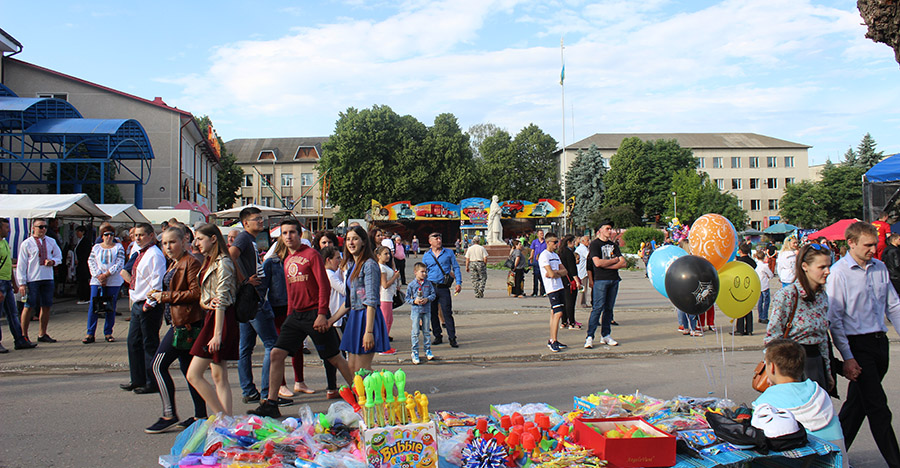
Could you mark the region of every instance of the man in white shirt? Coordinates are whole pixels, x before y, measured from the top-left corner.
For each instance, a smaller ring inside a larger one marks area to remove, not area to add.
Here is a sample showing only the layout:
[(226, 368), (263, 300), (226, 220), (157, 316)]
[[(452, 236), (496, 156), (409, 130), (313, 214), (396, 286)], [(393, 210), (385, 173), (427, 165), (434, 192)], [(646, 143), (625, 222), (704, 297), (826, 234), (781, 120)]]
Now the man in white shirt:
[(552, 352), (559, 352), (561, 348), (567, 348), (567, 346), (557, 341), (559, 323), (565, 306), (563, 277), (567, 276), (567, 270), (562, 266), (560, 258), (556, 252), (559, 246), (559, 239), (555, 233), (551, 232), (545, 235), (546, 249), (538, 256), (538, 265), (545, 290), (549, 299), (551, 307), (550, 334), (548, 345)]
[(156, 239), (152, 225), (145, 223), (138, 223), (134, 232), (134, 242), (139, 250), (129, 275), (125, 278), (130, 280), (131, 317), (127, 342), (131, 382), (119, 385), (123, 390), (132, 391), (139, 394), (158, 393), (156, 380), (152, 373), (152, 362), (159, 344), (159, 330), (162, 322), (163, 308), (156, 304), (151, 305), (147, 303), (148, 294), (152, 291), (161, 291), (166, 268), (166, 262), (163, 253), (156, 245)]
[(62, 261), (62, 253), (55, 240), (47, 236), (48, 223), (45, 219), (40, 218), (32, 220), (32, 236), (23, 241), (19, 250), (16, 272), (20, 295), (26, 296), (26, 304), (22, 312), (21, 321), (23, 336), (28, 340), (28, 328), (35, 308), (39, 308), (39, 319), (40, 329), (38, 337), (38, 341), (46, 343), (53, 343), (57, 341), (47, 334), (54, 289), (54, 274), (53, 267)]
[(583, 291), (582, 291), (580, 303), (582, 307), (587, 308), (591, 306), (587, 304), (586, 299), (590, 294), (589, 290), (590, 284), (588, 280), (588, 275), (589, 271), (587, 267), (587, 259), (589, 251), (588, 246), (591, 240), (589, 236), (582, 236), (577, 239), (578, 244), (575, 250), (578, 276), (581, 282)]
[(483, 298), (487, 278), (486, 265), (488, 254), (487, 250), (479, 243), (479, 236), (474, 236), (472, 244), (467, 250), (465, 254), (466, 260), (466, 272), (471, 272), (474, 292), (476, 298)]

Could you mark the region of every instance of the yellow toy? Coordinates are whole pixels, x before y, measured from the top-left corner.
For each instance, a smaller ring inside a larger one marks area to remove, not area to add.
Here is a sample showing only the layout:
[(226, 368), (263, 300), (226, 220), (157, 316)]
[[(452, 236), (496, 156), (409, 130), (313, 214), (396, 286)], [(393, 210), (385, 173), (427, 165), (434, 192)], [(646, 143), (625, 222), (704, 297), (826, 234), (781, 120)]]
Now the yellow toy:
[(430, 421), (428, 409), (428, 401), (427, 396), (418, 391), (415, 392), (415, 397), (418, 404), (418, 408), (421, 416), (421, 422), (426, 423)]
[(413, 395), (406, 393), (406, 408), (408, 412), (409, 416), (410, 423), (418, 423), (420, 422), (417, 416), (416, 411), (416, 401)]

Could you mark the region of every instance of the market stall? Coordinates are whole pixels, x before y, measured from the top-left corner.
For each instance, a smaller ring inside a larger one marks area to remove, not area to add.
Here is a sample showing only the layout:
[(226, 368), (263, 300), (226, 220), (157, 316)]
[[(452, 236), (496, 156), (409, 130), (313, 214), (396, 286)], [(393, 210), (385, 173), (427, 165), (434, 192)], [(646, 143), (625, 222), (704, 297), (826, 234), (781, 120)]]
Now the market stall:
[(111, 218), (107, 220), (112, 224), (127, 224), (150, 223), (150, 220), (145, 216), (132, 204), (99, 204), (98, 207)]
[[(12, 251), (12, 258), (16, 260), (19, 246), (30, 234), (29, 229), (30, 219), (41, 218), (90, 221), (94, 219), (107, 220), (110, 216), (96, 206), (85, 193), (67, 195), (49, 194), (0, 194), (0, 217), (9, 218), (11, 230), (8, 241)], [(61, 225), (59, 234), (63, 239), (67, 239), (70, 233), (63, 230)]]

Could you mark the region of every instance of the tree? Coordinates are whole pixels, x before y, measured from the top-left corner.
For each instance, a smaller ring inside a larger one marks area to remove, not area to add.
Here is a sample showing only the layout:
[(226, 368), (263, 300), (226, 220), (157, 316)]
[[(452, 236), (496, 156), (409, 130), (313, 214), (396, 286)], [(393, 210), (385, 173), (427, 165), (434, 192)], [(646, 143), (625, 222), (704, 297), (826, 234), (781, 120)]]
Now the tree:
[[(745, 210), (741, 208), (738, 199), (735, 195), (723, 192), (711, 181), (707, 173), (699, 173), (694, 169), (680, 169), (673, 174), (670, 189), (667, 194), (676, 193), (678, 204), (678, 219), (685, 224), (690, 224), (700, 216), (711, 213), (719, 214), (729, 219), (738, 231), (744, 230), (749, 218)], [(670, 196), (667, 205), (666, 213), (674, 215), (674, 208), (675, 198)]]
[(798, 183), (788, 184), (785, 188), (784, 194), (780, 202), (780, 214), (786, 222), (807, 228), (822, 228), (828, 225), (829, 216), (825, 209), (824, 196), (820, 184), (805, 180)]
[(825, 211), (828, 215), (827, 223), (831, 224), (842, 219), (853, 218), (862, 218), (862, 176), (867, 170), (859, 165), (841, 164), (837, 165), (827, 163), (821, 172), (822, 180), (818, 182), (822, 195), (822, 200)]
[(479, 170), (484, 187), (492, 191), (491, 195), (497, 195), (501, 200), (516, 199), (520, 197), (519, 192), (524, 182), (518, 175), (518, 163), (512, 142), (512, 138), (506, 130), (499, 130), (494, 134), (485, 138), (478, 147), (482, 158)]
[(857, 6), (864, 21), (868, 28), (865, 36), (875, 42), (880, 42), (888, 45), (893, 48), (895, 55), (895, 60), (900, 64), (900, 8), (897, 8), (897, 3), (893, 1), (881, 0), (857, 0)]
[(236, 160), (232, 152), (226, 150), (224, 144), (220, 144), (221, 151), (223, 152), (219, 162), (220, 166), (217, 176), (217, 210), (224, 210), (232, 207), (238, 199), (238, 191), (241, 186), (244, 174), (243, 168), (236, 164)]
[(469, 197), (475, 187), (475, 167), (469, 142), (469, 137), (461, 131), (456, 118), (453, 114), (446, 113), (435, 116), (434, 125), (428, 129), (428, 133), (424, 141), (424, 147), (433, 168), (437, 169), (439, 176), (434, 178), (430, 181), (437, 196), (441, 199), (457, 201)]
[(579, 150), (566, 175), (565, 182), (567, 197), (574, 197), (573, 219), (576, 226), (589, 226), (589, 218), (602, 204), (604, 189), (603, 179), (607, 170), (604, 164), (601, 152), (594, 144), (587, 151)]
[(844, 155), (844, 159), (843, 163), (850, 165), (858, 165), (858, 156), (856, 152), (853, 148), (848, 148)]
[(480, 123), (471, 126), (467, 132), (468, 136), (469, 136), (470, 146), (473, 156), (476, 160), (481, 158), (480, 147), (483, 141), (487, 138), (496, 134), (502, 130), (501, 128), (494, 124), (490, 123)]
[(593, 229), (599, 227), (600, 222), (607, 220), (612, 222), (615, 227), (620, 228), (625, 228), (635, 226), (639, 226), (642, 224), (641, 217), (630, 204), (622, 204), (624, 205), (603, 206), (598, 209), (588, 216), (586, 225)]
[(518, 162), (519, 176), (522, 180), (522, 186), (517, 197), (535, 202), (541, 198), (559, 198), (561, 194), (561, 188), (559, 182), (559, 158), (553, 154), (557, 146), (557, 141), (534, 124), (529, 124), (517, 134), (512, 143)]
[(883, 151), (876, 152), (875, 149), (877, 145), (875, 141), (868, 132), (866, 133), (859, 144), (857, 149), (858, 159), (858, 164), (867, 170), (869, 169), (879, 162), (885, 156)]

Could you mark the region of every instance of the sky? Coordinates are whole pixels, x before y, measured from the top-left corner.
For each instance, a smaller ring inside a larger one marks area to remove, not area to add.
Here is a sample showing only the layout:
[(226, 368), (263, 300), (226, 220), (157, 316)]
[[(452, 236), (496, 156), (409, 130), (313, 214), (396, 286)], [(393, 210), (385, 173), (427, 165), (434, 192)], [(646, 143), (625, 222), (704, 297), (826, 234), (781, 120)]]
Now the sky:
[[(767, 0), (530, 1), (526, 0), (288, 1), (218, 2), (0, 1), (0, 27), (25, 45), (19, 59), (146, 98), (162, 97), (167, 104), (210, 117), (223, 140), (241, 138), (327, 136), (332, 133), (341, 111), (384, 105), (431, 125), (436, 114), (454, 113), (464, 131), (477, 123), (494, 123), (513, 134), (533, 122), (558, 141), (570, 144), (596, 133), (659, 132), (753, 132), (812, 146), (809, 164), (837, 161), (868, 132), (886, 154), (900, 153), (900, 69), (889, 46), (868, 41), (855, 1)], [(565, 61), (565, 87), (560, 87), (561, 51)]]

